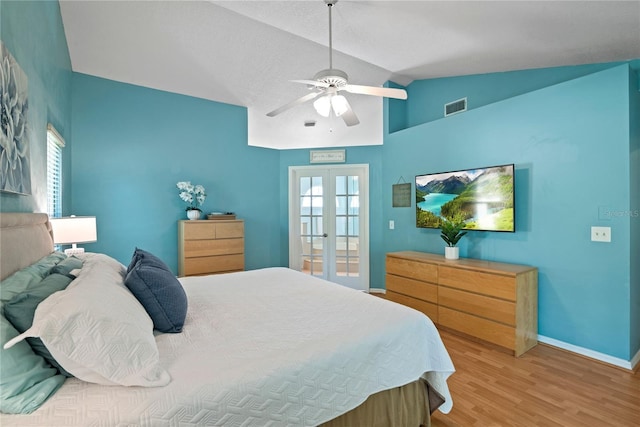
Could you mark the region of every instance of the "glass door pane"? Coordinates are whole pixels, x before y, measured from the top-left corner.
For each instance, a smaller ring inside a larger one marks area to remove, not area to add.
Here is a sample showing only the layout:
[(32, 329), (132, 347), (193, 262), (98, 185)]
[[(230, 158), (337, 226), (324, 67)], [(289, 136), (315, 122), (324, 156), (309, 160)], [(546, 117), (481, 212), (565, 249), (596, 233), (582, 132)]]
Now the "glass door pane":
[(336, 175), (335, 180), (336, 195), (335, 234), (335, 246), (334, 271), (337, 276), (354, 277), (358, 277), (360, 273), (360, 248), (361, 244), (360, 240), (359, 223), (359, 193), (358, 176), (348, 175)]
[(301, 242), (300, 261), (301, 271), (316, 276), (323, 276), (324, 250), (324, 228), (323, 224), (324, 218), (323, 187), (323, 176), (302, 176), (299, 181), (300, 195), (300, 203), (299, 207), (300, 217), (300, 234)]
[(345, 166), (290, 167), (289, 244), (289, 266), (296, 270), (356, 289), (367, 291), (369, 287), (368, 236), (368, 167), (364, 165), (343, 165)]

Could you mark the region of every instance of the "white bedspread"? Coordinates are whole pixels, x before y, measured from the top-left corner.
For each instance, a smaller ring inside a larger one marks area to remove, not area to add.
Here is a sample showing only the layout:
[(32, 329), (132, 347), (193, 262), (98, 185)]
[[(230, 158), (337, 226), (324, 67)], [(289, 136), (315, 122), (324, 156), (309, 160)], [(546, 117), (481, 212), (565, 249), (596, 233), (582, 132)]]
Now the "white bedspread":
[(0, 422), (2, 426), (237, 426), (316, 426), (358, 406), (371, 394), (411, 382), (423, 376), (447, 400), (440, 409), (447, 413), (453, 404), (445, 380), (455, 369), (432, 322), (419, 312), (394, 303), (282, 268), (259, 270), (213, 276), (181, 278), (190, 302), (186, 322), (182, 334), (163, 334), (156, 337), (162, 363), (172, 377), (171, 384), (160, 388), (102, 386), (71, 379), (35, 413), (27, 416), (1, 415)]

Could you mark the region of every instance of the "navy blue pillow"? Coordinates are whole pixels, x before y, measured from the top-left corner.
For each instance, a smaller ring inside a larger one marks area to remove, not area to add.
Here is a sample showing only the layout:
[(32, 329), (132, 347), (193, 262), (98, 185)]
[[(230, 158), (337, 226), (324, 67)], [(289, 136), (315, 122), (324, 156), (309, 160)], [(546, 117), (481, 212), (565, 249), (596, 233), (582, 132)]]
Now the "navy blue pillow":
[(143, 306), (152, 320), (155, 329), (161, 332), (176, 333), (181, 332), (186, 317), (187, 307), (187, 297), (181, 284), (172, 272), (167, 268), (165, 264), (159, 265), (157, 256), (149, 257), (143, 254), (131, 268), (126, 277), (125, 284)]
[(144, 259), (146, 264), (154, 265), (160, 268), (168, 270), (170, 269), (168, 267), (161, 259), (147, 251), (137, 248), (136, 248), (133, 255), (130, 263), (127, 269), (128, 274), (133, 268), (139, 260)]

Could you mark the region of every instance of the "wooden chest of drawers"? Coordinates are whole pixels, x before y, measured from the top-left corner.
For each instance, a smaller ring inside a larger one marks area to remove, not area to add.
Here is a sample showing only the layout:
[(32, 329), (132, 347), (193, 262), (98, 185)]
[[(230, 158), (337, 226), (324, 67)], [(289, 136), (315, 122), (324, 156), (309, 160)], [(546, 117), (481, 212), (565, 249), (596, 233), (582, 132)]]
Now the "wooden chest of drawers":
[(537, 344), (537, 269), (533, 267), (468, 259), (448, 260), (439, 255), (417, 252), (387, 253), (386, 266), (387, 299), (409, 306), (425, 313), (439, 326), (504, 347), (519, 356)]
[(244, 222), (240, 220), (184, 220), (178, 222), (178, 276), (200, 275), (244, 270)]

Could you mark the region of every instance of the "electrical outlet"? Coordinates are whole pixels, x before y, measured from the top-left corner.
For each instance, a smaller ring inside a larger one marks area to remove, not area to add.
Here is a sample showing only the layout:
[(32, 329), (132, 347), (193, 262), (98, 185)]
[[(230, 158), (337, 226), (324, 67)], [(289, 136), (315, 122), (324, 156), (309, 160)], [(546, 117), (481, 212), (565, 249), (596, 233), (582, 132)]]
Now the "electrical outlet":
[(607, 227), (591, 226), (591, 241), (600, 242), (611, 242), (611, 227)]
[(395, 224), (394, 220), (389, 220), (389, 228), (390, 230), (394, 230), (395, 226)]

